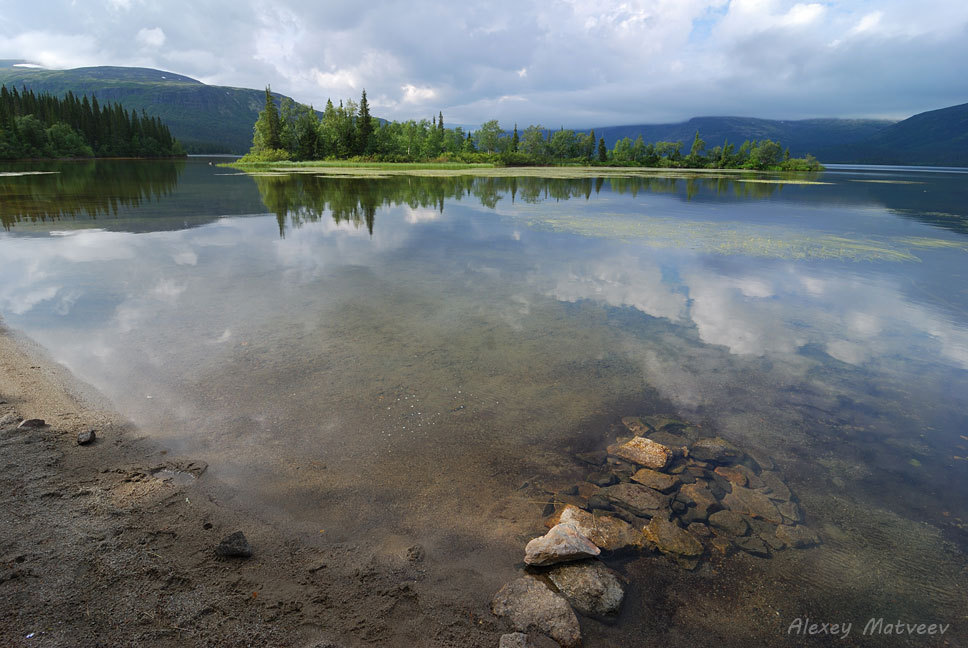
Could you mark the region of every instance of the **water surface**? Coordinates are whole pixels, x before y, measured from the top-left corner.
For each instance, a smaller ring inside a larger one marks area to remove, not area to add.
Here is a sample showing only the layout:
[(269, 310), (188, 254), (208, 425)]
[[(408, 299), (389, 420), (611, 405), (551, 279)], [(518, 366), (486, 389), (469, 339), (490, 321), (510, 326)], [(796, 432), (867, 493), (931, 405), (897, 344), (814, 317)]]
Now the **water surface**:
[(268, 517), (307, 543), (409, 538), (426, 546), (434, 583), (452, 596), (478, 604), (514, 575), (524, 541), (539, 531), (548, 494), (565, 489), (588, 473), (573, 453), (605, 447), (625, 414), (672, 413), (773, 458), (825, 544), (764, 559), (739, 554), (687, 574), (661, 557), (635, 558), (616, 564), (636, 582), (618, 625), (583, 621), (589, 645), (638, 645), (649, 636), (687, 645), (697, 636), (782, 644), (788, 624), (800, 615), (863, 624), (870, 616), (953, 624), (952, 635), (965, 629), (968, 459), (968, 174), (962, 169), (837, 168), (808, 178), (640, 173), (627, 177), (436, 177), (321, 177), (315, 173), (250, 177), (193, 158), (185, 162), (94, 162), (7, 168), (53, 174), (0, 176), (0, 313), (164, 444), (208, 461), (226, 499)]

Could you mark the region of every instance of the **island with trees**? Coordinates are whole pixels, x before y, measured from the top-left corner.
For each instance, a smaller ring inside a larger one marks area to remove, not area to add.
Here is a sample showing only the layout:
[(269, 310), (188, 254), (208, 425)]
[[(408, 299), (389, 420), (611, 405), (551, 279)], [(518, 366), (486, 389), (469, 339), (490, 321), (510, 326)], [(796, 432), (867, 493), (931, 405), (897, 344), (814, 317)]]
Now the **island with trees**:
[(184, 156), (185, 152), (178, 141), (173, 138), (167, 126), (158, 118), (126, 111), (118, 102), (101, 106), (95, 97), (77, 96), (69, 92), (62, 98), (46, 93), (37, 94), (25, 88), (19, 91), (2, 86), (0, 90), (0, 159), (90, 158), (95, 157), (169, 157)]
[(630, 166), (693, 169), (743, 169), (765, 171), (817, 171), (823, 168), (814, 157), (790, 158), (789, 151), (773, 140), (746, 141), (738, 145), (728, 142), (709, 148), (698, 132), (686, 153), (682, 142), (644, 142), (641, 136), (634, 140), (622, 137), (609, 151), (602, 136), (597, 138), (594, 131), (584, 132), (566, 129), (551, 130), (539, 125), (531, 125), (519, 132), (516, 124), (511, 132), (504, 131), (497, 120), (487, 121), (474, 131), (445, 127), (442, 111), (428, 121), (389, 122), (371, 117), (365, 89), (358, 103), (350, 100), (335, 105), (329, 100), (320, 116), (311, 106), (303, 106), (284, 98), (278, 107), (267, 86), (264, 107), (255, 123), (252, 149), (239, 161), (241, 165), (288, 161), (342, 161), (396, 163), (436, 162), (509, 166), (553, 165)]

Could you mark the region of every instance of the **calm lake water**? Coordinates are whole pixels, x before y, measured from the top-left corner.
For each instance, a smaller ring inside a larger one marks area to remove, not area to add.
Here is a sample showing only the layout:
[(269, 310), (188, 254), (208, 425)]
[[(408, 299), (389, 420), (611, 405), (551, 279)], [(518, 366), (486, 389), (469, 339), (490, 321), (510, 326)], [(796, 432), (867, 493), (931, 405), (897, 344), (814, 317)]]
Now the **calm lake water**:
[[(7, 325), (26, 334), (164, 445), (206, 461), (225, 501), (265, 516), (307, 544), (420, 542), (427, 552), (431, 586), (470, 606), (482, 604), (517, 572), (526, 540), (540, 532), (548, 493), (562, 492), (590, 472), (574, 455), (610, 444), (624, 415), (673, 414), (774, 461), (824, 544), (761, 558), (739, 553), (686, 572), (660, 555), (611, 562), (633, 581), (623, 614), (615, 625), (583, 619), (587, 645), (697, 645), (701, 638), (740, 645), (823, 644), (834, 640), (791, 637), (787, 629), (799, 617), (856, 625), (844, 645), (963, 645), (968, 616), (968, 169), (839, 168), (793, 181), (772, 176), (634, 174), (630, 177), (548, 177), (244, 175), (191, 158), (176, 162), (99, 162), (5, 166), (0, 176), (0, 313)], [(861, 637), (862, 626), (871, 618), (952, 625), (944, 637)]]

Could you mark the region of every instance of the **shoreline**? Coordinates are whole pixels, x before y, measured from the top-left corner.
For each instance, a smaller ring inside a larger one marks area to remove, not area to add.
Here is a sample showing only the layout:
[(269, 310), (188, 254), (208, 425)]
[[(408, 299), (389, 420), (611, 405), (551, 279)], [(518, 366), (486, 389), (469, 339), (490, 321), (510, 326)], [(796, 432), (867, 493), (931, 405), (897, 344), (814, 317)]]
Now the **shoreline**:
[[(422, 551), (413, 547), (369, 546), (367, 542), (315, 544), (290, 536), (266, 520), (220, 505), (218, 483), (202, 463), (175, 456), (111, 410), (90, 387), (81, 384), (32, 343), (0, 324), (0, 417), (41, 418), (49, 425), (34, 429), (0, 424), (3, 470), (0, 474), (0, 508), (7, 518), (0, 530), (0, 640), (4, 646), (239, 646), (259, 645), (339, 648), (363, 643), (402, 647), (421, 644), (490, 646), (501, 633), (499, 623), (481, 610), (448, 610), (422, 604), (413, 584), (422, 579)], [(241, 529), (254, 549), (252, 558), (221, 558), (214, 552), (221, 539)], [(77, 433), (95, 429), (98, 438), (92, 445), (77, 445)]]

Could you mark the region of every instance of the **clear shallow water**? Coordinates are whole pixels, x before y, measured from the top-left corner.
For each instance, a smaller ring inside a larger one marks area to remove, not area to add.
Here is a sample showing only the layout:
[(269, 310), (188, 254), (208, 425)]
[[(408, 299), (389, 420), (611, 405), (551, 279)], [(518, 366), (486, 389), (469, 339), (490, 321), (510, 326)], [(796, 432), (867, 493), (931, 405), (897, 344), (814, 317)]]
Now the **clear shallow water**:
[(250, 177), (193, 160), (171, 163), (90, 163), (43, 167), (57, 174), (0, 177), (0, 313), (166, 444), (207, 460), (227, 499), (260, 512), (309, 543), (406, 537), (423, 543), (437, 568), (435, 582), (453, 584), (453, 595), (484, 600), (514, 573), (524, 541), (539, 529), (543, 500), (518, 487), (525, 481), (549, 491), (563, 490), (585, 474), (573, 452), (603, 447), (621, 415), (673, 412), (774, 458), (825, 543), (815, 550), (782, 552), (769, 561), (734, 555), (716, 569), (685, 575), (659, 558), (632, 560), (622, 567), (638, 583), (617, 626), (588, 623), (589, 638), (632, 644), (643, 636), (685, 637), (696, 626), (729, 638), (777, 639), (797, 615), (850, 617), (861, 625), (872, 615), (964, 624), (968, 506), (968, 225), (966, 176), (957, 170), (929, 174), (894, 168), (834, 169), (803, 184), (777, 183), (775, 177), (489, 178), (456, 177), (320, 178), (312, 174)]

